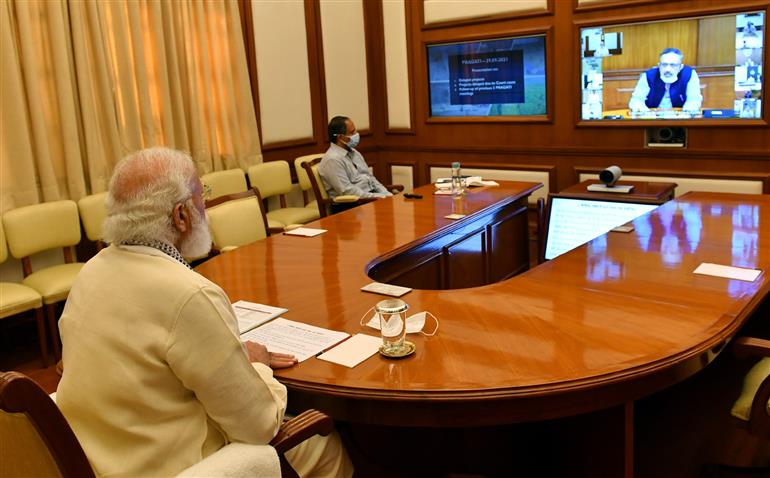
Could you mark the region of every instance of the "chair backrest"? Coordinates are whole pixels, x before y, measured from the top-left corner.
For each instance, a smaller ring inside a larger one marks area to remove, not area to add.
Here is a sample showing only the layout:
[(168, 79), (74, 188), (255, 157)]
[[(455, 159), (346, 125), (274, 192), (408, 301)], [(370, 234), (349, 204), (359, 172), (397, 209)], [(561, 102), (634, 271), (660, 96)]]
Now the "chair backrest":
[(214, 172), (203, 175), (200, 179), (203, 183), (211, 188), (211, 199), (213, 199), (228, 195), (247, 191), (246, 177), (242, 169), (232, 169)]
[(86, 456), (74, 433), (54, 402), (37, 384), (28, 377), (18, 372), (0, 372), (0, 460), (3, 476), (42, 476), (81, 477), (90, 478), (94, 475)]
[(262, 200), (258, 190), (253, 188), (243, 192), (224, 196), (207, 202), (207, 214), (213, 242), (218, 249), (238, 247), (255, 242), (267, 236), (267, 220), (262, 205)]
[(81, 198), (77, 203), (81, 221), (87, 238), (92, 241), (97, 242), (102, 240), (102, 226), (107, 216), (106, 200), (108, 193), (103, 192)]
[(322, 158), (316, 158), (309, 161), (302, 162), (301, 165), (304, 170), (306, 175), (308, 178), (316, 200), (317, 202), (320, 217), (326, 217), (328, 213), (328, 208), (332, 201), (329, 197), (326, 191), (318, 171), (318, 165), (321, 161)]
[(1, 220), (0, 223), (0, 264), (6, 261), (8, 257), (8, 252), (5, 235), (4, 229)]
[(309, 155), (298, 157), (294, 160), (295, 171), (297, 175), (299, 186), (302, 191), (307, 191), (313, 188), (309, 178), (306, 172), (302, 166), (303, 163), (311, 161), (315, 159), (319, 159), (323, 157), (325, 153), (318, 153)]
[(251, 186), (258, 189), (263, 199), (275, 196), (288, 194), (291, 190), (292, 185), (291, 180), (290, 171), (288, 163), (282, 160), (266, 162), (252, 166), (248, 170), (248, 175)]
[(32, 205), (10, 210), (5, 213), (2, 218), (5, 229), (9, 249), (13, 257), (20, 259), (42, 251), (60, 247), (65, 248), (78, 244), (81, 239), (80, 223), (77, 204), (69, 199)]

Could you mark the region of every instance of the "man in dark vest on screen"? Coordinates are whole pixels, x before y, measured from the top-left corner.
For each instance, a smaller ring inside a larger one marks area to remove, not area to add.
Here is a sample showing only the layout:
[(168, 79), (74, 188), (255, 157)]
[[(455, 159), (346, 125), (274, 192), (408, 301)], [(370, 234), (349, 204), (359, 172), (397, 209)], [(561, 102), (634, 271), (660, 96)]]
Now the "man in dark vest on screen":
[(683, 53), (675, 48), (667, 48), (660, 53), (658, 65), (641, 74), (628, 105), (631, 111), (646, 111), (653, 108), (667, 109), (678, 108), (688, 112), (696, 112), (700, 111), (703, 99), (701, 92), (699, 79), (695, 70), (691, 67), (683, 64)]

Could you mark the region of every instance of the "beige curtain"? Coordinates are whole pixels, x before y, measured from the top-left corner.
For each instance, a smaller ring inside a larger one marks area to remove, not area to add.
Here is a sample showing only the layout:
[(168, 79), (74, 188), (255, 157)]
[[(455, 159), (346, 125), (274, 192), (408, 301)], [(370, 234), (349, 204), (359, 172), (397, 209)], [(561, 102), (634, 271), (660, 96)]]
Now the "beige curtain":
[(236, 0), (206, 1), (143, 1), (131, 0), (91, 1), (49, 1), (5, 0), (2, 7), (0, 41), (2, 52), (2, 124), (0, 130), (0, 184), (2, 188), (0, 211), (36, 202), (79, 197), (104, 190), (115, 163), (127, 153), (151, 145), (163, 145), (191, 152), (200, 173), (237, 167), (245, 168), (262, 161)]

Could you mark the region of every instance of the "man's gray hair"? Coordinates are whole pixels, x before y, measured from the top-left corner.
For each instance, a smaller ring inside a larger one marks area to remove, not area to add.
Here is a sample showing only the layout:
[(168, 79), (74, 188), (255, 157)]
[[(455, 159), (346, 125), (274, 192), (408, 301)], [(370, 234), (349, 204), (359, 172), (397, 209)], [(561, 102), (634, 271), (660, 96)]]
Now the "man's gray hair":
[(107, 242), (117, 244), (140, 242), (160, 241), (174, 245), (179, 237), (179, 232), (174, 228), (171, 214), (176, 204), (183, 203), (192, 198), (192, 182), (196, 175), (196, 170), (190, 156), (182, 152), (163, 147), (154, 147), (135, 152), (122, 159), (117, 165), (110, 180), (108, 197), (106, 202), (108, 215), (103, 225), (103, 236)]

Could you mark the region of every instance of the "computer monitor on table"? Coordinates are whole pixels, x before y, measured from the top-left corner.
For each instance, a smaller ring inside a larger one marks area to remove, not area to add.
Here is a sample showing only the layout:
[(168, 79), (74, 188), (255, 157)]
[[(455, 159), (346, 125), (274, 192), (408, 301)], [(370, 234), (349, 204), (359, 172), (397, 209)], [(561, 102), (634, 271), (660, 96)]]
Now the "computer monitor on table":
[(559, 197), (551, 195), (549, 199), (547, 228), (544, 252), (545, 260), (551, 260), (608, 232), (615, 227), (621, 226), (657, 208), (656, 204), (645, 204), (617, 201), (595, 200)]

